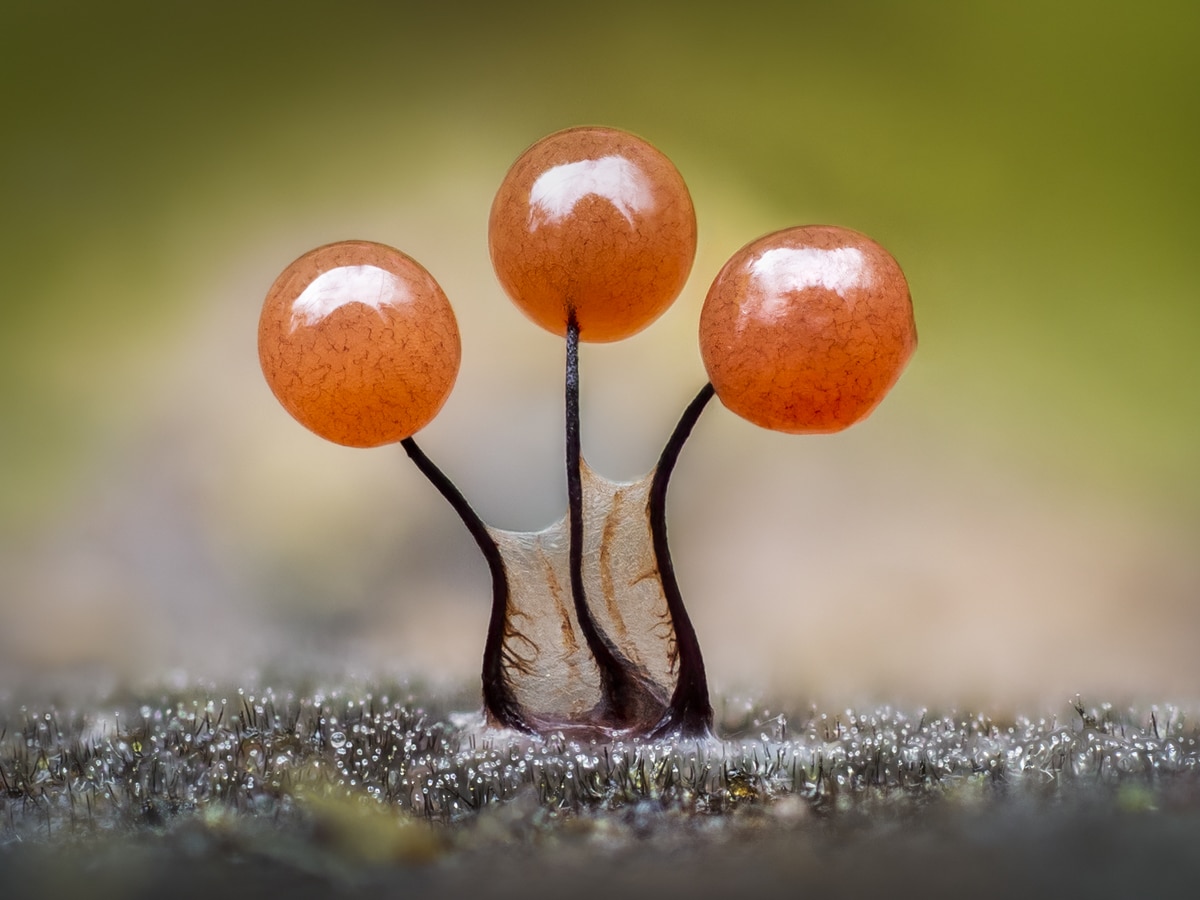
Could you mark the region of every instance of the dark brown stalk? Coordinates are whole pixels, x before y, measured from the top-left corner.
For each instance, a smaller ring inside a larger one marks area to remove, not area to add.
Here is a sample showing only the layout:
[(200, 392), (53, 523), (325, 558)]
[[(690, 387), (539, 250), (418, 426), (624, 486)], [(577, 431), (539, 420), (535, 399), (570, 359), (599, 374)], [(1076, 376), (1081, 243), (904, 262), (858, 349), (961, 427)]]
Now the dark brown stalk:
[(648, 507), (653, 547), (669, 612), (671, 616), (678, 650), (678, 679), (668, 707), (659, 722), (650, 732), (650, 737), (661, 737), (673, 734), (689, 737), (702, 737), (711, 734), (713, 713), (709, 698), (706, 672), (697, 636), (685, 608), (673, 567), (668, 544), (666, 518), (666, 497), (669, 480), (681, 450), (715, 390), (709, 382), (700, 391), (686, 409), (665, 446), (655, 470), (648, 501)]
[(481, 674), (485, 712), (494, 723), (526, 733), (534, 733), (535, 729), (529, 724), (514, 696), (503, 669), (503, 642), (509, 595), (508, 579), (500, 551), (485, 524), (450, 479), (426, 456), (410, 436), (400, 442), (406, 452), (419, 469), (456, 511), (487, 561), (492, 578), (493, 596)]

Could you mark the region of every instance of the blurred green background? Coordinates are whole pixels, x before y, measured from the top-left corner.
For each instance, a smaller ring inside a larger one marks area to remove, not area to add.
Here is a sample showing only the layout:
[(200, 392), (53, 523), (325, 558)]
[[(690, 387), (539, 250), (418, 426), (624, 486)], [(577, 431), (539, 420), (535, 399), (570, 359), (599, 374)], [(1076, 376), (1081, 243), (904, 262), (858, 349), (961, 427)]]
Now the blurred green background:
[(463, 329), (464, 367), (454, 396), (420, 441), (497, 526), (535, 528), (562, 514), (560, 344), (520, 318), (495, 285), (486, 256), (486, 210), (507, 166), (534, 139), (568, 125), (599, 122), (641, 133), (673, 159), (694, 192), (701, 249), (685, 295), (655, 327), (620, 346), (584, 348), (585, 452), (601, 472), (629, 479), (648, 469), (683, 405), (703, 381), (694, 328), (705, 288), (725, 258), (752, 237), (789, 224), (828, 222), (865, 231), (893, 251), (910, 279), (922, 344), (907, 374), (871, 420), (840, 436), (800, 439), (762, 433), (720, 409), (708, 413), (679, 467), (672, 493), (673, 547), (718, 686), (1009, 698), (1043, 691), (1190, 692), (1200, 671), (1192, 646), (1200, 618), (1200, 353), (1195, 279), (1200, 146), (1200, 7), (1192, 3), (607, 3), (602, 4), (210, 3), (9, 4), (0, 15), (3, 80), (0, 410), (0, 655), (17, 674), (94, 667), (149, 675), (175, 665), (224, 673), (286, 655), (471, 678), (486, 619), (486, 572), (458, 523), (398, 453), (325, 446), (281, 412), (258, 374), (253, 337), (262, 296), (283, 266), (314, 245), (354, 236), (394, 244), (423, 262), (448, 291)]

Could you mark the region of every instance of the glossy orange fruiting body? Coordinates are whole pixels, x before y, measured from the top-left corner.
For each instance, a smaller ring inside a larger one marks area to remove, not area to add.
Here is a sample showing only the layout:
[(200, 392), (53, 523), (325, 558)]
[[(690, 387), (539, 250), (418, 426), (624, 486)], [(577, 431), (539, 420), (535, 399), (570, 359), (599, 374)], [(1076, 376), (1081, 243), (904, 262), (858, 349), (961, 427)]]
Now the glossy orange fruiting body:
[(261, 366), (273, 393), (292, 416), (315, 433), (334, 442), (352, 447), (371, 447), (402, 440), (425, 426), (442, 407), (455, 381), (461, 357), (459, 330), (448, 300), (432, 276), (419, 263), (392, 247), (365, 241), (345, 241), (314, 249), (293, 262), (274, 282), (264, 302), (257, 336)]
[(894, 257), (868, 237), (848, 229), (828, 226), (806, 226), (782, 230), (749, 243), (728, 261), (711, 286), (700, 314), (700, 342), (703, 361), (718, 396), (730, 410), (760, 426), (790, 433), (836, 432), (865, 417), (895, 383), (915, 348), (917, 340), (908, 283)]
[(638, 137), (612, 128), (580, 127), (557, 132), (533, 144), (512, 166), (494, 198), (489, 221), (489, 245), (494, 268), (505, 291), (530, 319), (553, 333), (565, 336), (569, 311), (574, 310), (583, 341), (616, 341), (642, 330), (666, 310), (680, 292), (690, 271), (696, 248), (696, 219), (690, 195), (680, 174), (662, 153)]

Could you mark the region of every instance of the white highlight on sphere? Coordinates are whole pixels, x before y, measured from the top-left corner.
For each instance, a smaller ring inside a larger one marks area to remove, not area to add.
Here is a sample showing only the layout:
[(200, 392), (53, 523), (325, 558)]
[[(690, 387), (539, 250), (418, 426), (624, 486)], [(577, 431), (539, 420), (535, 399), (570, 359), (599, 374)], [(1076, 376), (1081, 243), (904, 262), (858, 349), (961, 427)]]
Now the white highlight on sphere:
[(621, 156), (613, 155), (594, 160), (586, 160), (554, 166), (538, 177), (530, 190), (530, 225), (532, 230), (560, 221), (571, 213), (578, 202), (587, 196), (596, 195), (608, 200), (631, 226), (635, 214), (652, 211), (654, 207), (653, 191), (649, 178), (636, 164)]
[(322, 274), (312, 281), (293, 303), (291, 325), (293, 329), (299, 325), (312, 326), (346, 304), (361, 303), (381, 312), (384, 305), (400, 305), (410, 301), (411, 295), (405, 283), (393, 273), (374, 265), (359, 265), (338, 267)]
[(787, 295), (817, 287), (834, 292), (844, 299), (849, 291), (869, 286), (871, 278), (863, 253), (859, 248), (845, 247), (832, 249), (775, 247), (767, 250), (750, 264), (750, 273), (769, 296), (755, 312), (763, 318), (774, 318), (788, 306)]

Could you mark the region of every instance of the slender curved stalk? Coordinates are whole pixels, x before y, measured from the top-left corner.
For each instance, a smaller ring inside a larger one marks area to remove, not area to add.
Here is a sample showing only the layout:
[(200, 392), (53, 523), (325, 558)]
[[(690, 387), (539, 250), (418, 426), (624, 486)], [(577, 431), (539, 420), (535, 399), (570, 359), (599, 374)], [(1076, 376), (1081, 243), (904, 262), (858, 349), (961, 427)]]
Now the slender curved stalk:
[(655, 470), (648, 501), (651, 536), (665, 597), (675, 633), (678, 653), (678, 679), (668, 707), (660, 720), (650, 733), (651, 738), (677, 733), (686, 736), (705, 736), (711, 733), (713, 713), (709, 698), (705, 667), (695, 630), (686, 611), (673, 567), (668, 544), (666, 520), (666, 497), (669, 480), (681, 450), (701, 414), (714, 393), (713, 385), (707, 382), (685, 410), (663, 450)]
[(503, 726), (527, 733), (534, 733), (534, 729), (526, 720), (508, 682), (503, 669), (503, 642), (509, 595), (509, 585), (501, 553), (485, 524), (450, 479), (426, 456), (410, 436), (400, 443), (418, 468), (456, 511), (487, 561), (492, 578), (493, 596), (481, 675), (485, 710), (490, 718)]
[(582, 571), (583, 539), (584, 534), (579, 403), (579, 328), (573, 309), (569, 313), (566, 340), (565, 408), (566, 426), (566, 468), (569, 510), (569, 561), (571, 588), (576, 616), (582, 634), (599, 670), (604, 706), (603, 713), (617, 728), (629, 724), (634, 719), (639, 690), (630, 664), (601, 632), (593, 619), (587, 600)]

